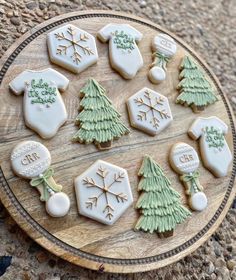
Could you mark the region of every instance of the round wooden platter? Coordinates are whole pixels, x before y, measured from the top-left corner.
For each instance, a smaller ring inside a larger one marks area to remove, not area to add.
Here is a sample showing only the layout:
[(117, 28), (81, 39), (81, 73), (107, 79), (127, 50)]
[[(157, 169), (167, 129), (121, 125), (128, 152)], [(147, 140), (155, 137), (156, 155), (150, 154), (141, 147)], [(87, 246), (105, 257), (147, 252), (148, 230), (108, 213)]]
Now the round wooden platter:
[[(12, 46), (1, 60), (2, 67), (0, 74), (1, 83), (0, 132), (1, 137), (0, 148), (1, 165), (0, 180), (0, 196), (3, 203), (17, 223), (37, 242), (51, 252), (73, 263), (95, 270), (114, 272), (132, 272), (145, 271), (162, 267), (180, 259), (192, 252), (206, 241), (219, 225), (226, 214), (235, 195), (234, 181), (236, 159), (234, 154), (233, 167), (227, 177), (217, 179), (201, 165), (199, 170), (201, 174), (200, 180), (205, 189), (209, 202), (208, 208), (200, 213), (195, 213), (181, 225), (177, 226), (173, 236), (166, 239), (159, 239), (157, 235), (132, 231), (139, 214), (132, 206), (113, 226), (105, 226), (78, 214), (73, 183), (73, 179), (84, 171), (99, 158), (127, 169), (129, 176), (135, 203), (138, 197), (137, 188), (138, 180), (137, 173), (144, 155), (149, 154), (160, 164), (175, 189), (182, 194), (182, 202), (186, 205), (186, 199), (182, 185), (168, 163), (169, 148), (175, 143), (181, 141), (187, 142), (198, 150), (198, 143), (189, 139), (186, 133), (190, 125), (197, 116), (190, 109), (174, 103), (178, 94), (176, 90), (179, 72), (178, 67), (185, 53), (192, 55), (205, 70), (216, 89), (220, 100), (199, 115), (204, 117), (216, 115), (229, 125), (230, 130), (227, 136), (227, 141), (232, 151), (236, 138), (232, 112), (215, 76), (201, 58), (179, 38), (148, 20), (120, 13), (103, 11), (86, 11), (67, 14), (52, 19), (36, 27), (21, 38)], [(78, 111), (80, 89), (88, 77), (95, 77), (107, 90), (107, 94), (121, 114), (126, 125), (130, 128), (126, 105), (126, 99), (145, 86), (168, 96), (174, 119), (170, 127), (154, 138), (131, 127), (131, 134), (114, 142), (112, 150), (98, 151), (94, 145), (85, 145), (71, 142), (71, 138), (78, 128), (73, 123)], [(144, 61), (144, 66), (133, 80), (125, 80), (110, 68), (108, 56), (108, 45), (96, 40), (99, 56), (98, 63), (77, 76), (49, 62), (46, 44), (46, 33), (66, 23), (71, 23), (95, 35), (107, 23), (129, 23), (145, 35), (139, 45)], [(22, 96), (16, 96), (9, 92), (8, 84), (17, 75), (26, 69), (40, 70), (51, 66), (70, 79), (69, 89), (62, 95), (69, 114), (67, 123), (62, 127), (54, 138), (45, 141), (25, 126), (22, 111)], [(40, 203), (38, 193), (29, 186), (29, 182), (14, 175), (11, 169), (9, 159), (12, 148), (22, 140), (37, 140), (46, 145), (51, 152), (56, 181), (64, 186), (64, 191), (69, 195), (72, 205), (69, 214), (63, 218), (51, 218), (46, 214), (44, 204)], [(168, 65), (167, 79), (159, 85), (152, 85), (146, 76), (152, 60), (150, 47), (152, 38), (160, 32), (167, 33), (175, 39), (178, 45), (178, 52)]]

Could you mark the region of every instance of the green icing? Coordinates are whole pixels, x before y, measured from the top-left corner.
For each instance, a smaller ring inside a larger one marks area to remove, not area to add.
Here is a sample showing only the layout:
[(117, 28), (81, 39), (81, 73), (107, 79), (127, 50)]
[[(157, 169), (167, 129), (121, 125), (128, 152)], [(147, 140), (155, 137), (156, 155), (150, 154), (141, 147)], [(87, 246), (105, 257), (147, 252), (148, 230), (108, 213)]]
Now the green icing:
[(160, 166), (149, 156), (145, 156), (141, 167), (139, 171), (138, 175), (142, 177), (138, 186), (138, 191), (143, 191), (137, 202), (136, 207), (138, 209), (140, 209), (141, 215), (135, 226), (135, 230), (141, 230), (146, 231), (152, 233), (155, 231), (161, 233), (168, 231), (174, 230), (177, 224), (181, 223), (191, 214), (185, 207), (181, 205), (180, 200), (180, 194), (171, 187), (171, 183), (168, 179), (164, 174)]
[(205, 136), (206, 134), (205, 139), (208, 144), (208, 147), (211, 148), (216, 148), (220, 150), (220, 149), (224, 147), (224, 142), (225, 144), (223, 133), (217, 129), (212, 126), (209, 128), (207, 125), (204, 130)]
[(34, 78), (33, 80), (32, 78), (30, 88), (28, 92), (28, 96), (31, 100), (31, 104), (43, 104), (48, 105), (54, 103), (56, 100), (57, 91), (56, 87), (53, 87), (49, 86), (49, 84), (42, 79), (39, 79), (37, 82)]
[(200, 175), (198, 171), (195, 171), (195, 172), (182, 175), (181, 177), (180, 175), (180, 180), (186, 183), (186, 193), (191, 196), (192, 195), (195, 193), (200, 192), (203, 190), (202, 186), (200, 184), (199, 179), (199, 175)]
[(43, 190), (41, 193), (40, 201), (46, 201), (48, 200), (50, 196), (50, 192), (60, 192), (62, 188), (62, 186), (55, 183), (54, 180), (48, 180), (54, 175), (54, 171), (51, 167), (44, 172), (44, 173), (37, 177), (32, 179), (29, 184), (33, 187), (38, 187), (41, 185), (43, 186)]
[(155, 60), (154, 62), (155, 66), (159, 66), (160, 67), (164, 70), (166, 71), (166, 66), (169, 61), (171, 57), (167, 56), (166, 55), (161, 53), (157, 51), (154, 54)]
[(183, 59), (180, 67), (181, 69), (180, 77), (181, 81), (179, 83), (177, 88), (180, 90), (180, 93), (176, 100), (176, 103), (183, 104), (190, 106), (206, 106), (212, 104), (218, 100), (214, 93), (214, 90), (210, 82), (207, 80), (203, 71), (189, 56), (185, 56)]
[(131, 50), (135, 49), (135, 42), (133, 38), (129, 35), (124, 32), (125, 31), (120, 31), (120, 32), (116, 30), (114, 33), (114, 37), (113, 41), (117, 48), (118, 49), (128, 50), (133, 51)]
[(107, 98), (106, 94), (106, 90), (94, 79), (90, 78), (87, 82), (85, 86), (81, 89), (81, 93), (83, 97), (80, 104), (83, 110), (77, 115), (76, 122), (79, 126), (79, 130), (73, 137), (73, 141), (78, 141), (82, 143), (104, 143), (120, 137), (125, 134), (129, 133), (129, 129), (122, 123), (120, 119), (121, 115), (117, 112), (113, 106), (111, 101)]

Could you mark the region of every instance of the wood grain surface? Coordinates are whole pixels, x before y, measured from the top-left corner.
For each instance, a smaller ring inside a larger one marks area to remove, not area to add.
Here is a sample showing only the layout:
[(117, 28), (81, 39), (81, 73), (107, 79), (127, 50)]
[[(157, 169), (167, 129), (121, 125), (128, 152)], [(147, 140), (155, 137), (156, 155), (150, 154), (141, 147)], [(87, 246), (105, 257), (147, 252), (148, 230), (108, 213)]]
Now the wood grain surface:
[[(144, 155), (149, 153), (162, 167), (173, 186), (182, 196), (182, 202), (186, 204), (184, 189), (176, 174), (169, 165), (168, 158), (170, 147), (177, 142), (182, 141), (194, 146), (199, 153), (198, 144), (190, 139), (186, 133), (191, 123), (199, 116), (206, 117), (215, 115), (229, 125), (230, 130), (226, 138), (232, 152), (235, 133), (232, 113), (216, 78), (201, 58), (182, 41), (169, 32), (149, 21), (125, 14), (100, 11), (87, 11), (66, 14), (45, 22), (26, 34), (15, 43), (2, 58), (0, 76), (2, 80), (0, 90), (1, 99), (0, 116), (0, 152), (2, 173), (0, 177), (0, 197), (5, 206), (16, 221), (34, 240), (50, 251), (73, 263), (92, 269), (116, 272), (134, 272), (155, 269), (174, 262), (190, 253), (202, 244), (217, 228), (226, 214), (235, 194), (234, 182), (235, 172), (235, 155), (234, 159), (234, 168), (228, 177), (217, 179), (201, 165), (199, 169), (201, 175), (200, 180), (209, 201), (208, 209), (200, 213), (195, 213), (181, 225), (177, 226), (173, 236), (166, 239), (159, 239), (156, 234), (149, 234), (141, 232), (134, 232), (132, 228), (138, 217), (138, 212), (132, 207), (112, 226), (105, 226), (78, 214), (73, 183), (73, 179), (84, 171), (97, 159), (101, 159), (124, 168), (128, 171), (135, 204), (138, 197), (137, 188), (138, 180), (137, 173)], [(95, 36), (99, 29), (109, 23), (128, 23), (143, 33), (144, 37), (139, 45), (144, 61), (144, 66), (133, 80), (125, 80), (110, 67), (108, 56), (108, 45), (96, 40), (99, 56), (98, 63), (77, 75), (49, 62), (46, 44), (46, 36), (48, 32), (68, 22), (87, 31)], [(8, 85), (11, 80), (25, 69), (40, 70), (50, 66), (66, 76), (71, 81), (68, 90), (62, 94), (69, 116), (67, 122), (51, 140), (44, 140), (25, 126), (22, 109), (23, 95), (16, 96), (9, 91)], [(89, 77), (93, 77), (107, 89), (107, 95), (121, 114), (123, 122), (131, 129), (131, 134), (113, 142), (113, 149), (100, 152), (93, 144), (87, 145), (71, 142), (71, 138), (78, 128), (73, 122), (78, 113), (79, 99), (79, 91)], [(11, 149), (22, 140), (36, 140), (47, 146), (52, 155), (52, 166), (55, 170), (55, 180), (63, 186), (63, 191), (69, 195), (72, 206), (68, 216), (58, 219), (52, 218), (46, 214), (44, 204), (40, 202), (38, 192), (29, 186), (29, 182), (14, 175), (11, 169), (9, 160)], [(168, 97), (174, 120), (171, 125), (159, 135), (153, 137), (130, 127), (126, 105), (126, 99), (145, 86), (151, 88)], [(219, 100), (199, 115), (194, 114), (191, 109), (174, 103), (178, 94), (176, 90), (179, 72), (178, 68), (184, 54), (191, 54), (206, 71), (215, 86)], [(167, 70), (167, 79), (159, 85), (152, 85), (147, 78), (149, 66), (152, 62), (151, 49), (151, 39), (160, 32), (165, 32), (175, 38), (178, 44), (177, 54), (170, 60)]]

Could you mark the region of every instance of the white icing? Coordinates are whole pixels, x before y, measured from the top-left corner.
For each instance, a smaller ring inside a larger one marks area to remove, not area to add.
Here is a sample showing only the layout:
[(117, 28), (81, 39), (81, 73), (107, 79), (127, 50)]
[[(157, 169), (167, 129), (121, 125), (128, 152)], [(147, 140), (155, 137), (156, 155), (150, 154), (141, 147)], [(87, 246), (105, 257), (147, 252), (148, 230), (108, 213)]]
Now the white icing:
[(169, 35), (161, 33), (154, 37), (152, 44), (152, 47), (153, 51), (158, 51), (163, 54), (164, 54), (169, 57), (171, 57), (176, 54), (177, 49), (177, 45), (174, 39), (169, 36)]
[[(47, 36), (47, 42), (50, 60), (54, 63), (75, 73), (79, 73), (83, 71), (98, 61), (98, 56), (96, 44), (95, 39), (92, 35), (85, 31), (71, 24), (67, 24), (51, 32)], [(65, 39), (63, 39), (63, 35)]]
[[(58, 72), (52, 69), (46, 69), (42, 71), (33, 71), (27, 70), (23, 72), (19, 75), (10, 83), (10, 87), (15, 94), (19, 94), (24, 91), (25, 92), (24, 97), (23, 107), (24, 115), (25, 122), (28, 127), (35, 131), (43, 138), (48, 139), (54, 136), (57, 132), (60, 126), (64, 124), (67, 118), (67, 112), (62, 98), (57, 88), (64, 90), (68, 87), (69, 80)], [(55, 91), (54, 95), (48, 95), (45, 97), (44, 92), (46, 91), (42, 88), (38, 88), (34, 90), (32, 87), (32, 81), (35, 80), (37, 84), (41, 78), (44, 82), (50, 85)], [(49, 96), (54, 100), (52, 103), (48, 102), (44, 104), (38, 103), (33, 103), (38, 97), (32, 97), (31, 91), (38, 92), (40, 98), (47, 98)]]
[(63, 192), (59, 192), (51, 195), (51, 196), (46, 203), (46, 210), (50, 216), (55, 217), (62, 217), (66, 215), (69, 211), (70, 207), (70, 200), (68, 196), (64, 193)]
[(226, 176), (230, 167), (232, 160), (232, 154), (226, 141), (224, 137), (222, 138), (223, 147), (218, 148), (210, 147), (208, 141), (207, 143), (207, 138), (206, 127), (212, 127), (220, 133), (225, 134), (228, 132), (228, 127), (223, 121), (216, 117), (213, 116), (208, 118), (204, 118), (200, 117), (196, 119), (190, 127), (188, 132), (191, 138), (196, 139), (200, 138), (200, 145), (201, 155), (203, 160), (204, 166), (208, 169), (217, 177), (222, 177)]
[[(82, 174), (75, 178), (75, 187), (78, 209), (80, 214), (105, 224), (110, 225), (114, 224), (118, 219), (127, 209), (132, 203), (133, 199), (129, 182), (128, 174), (124, 169), (101, 160), (98, 160), (91, 166)], [(116, 196), (108, 192), (107, 194), (108, 202), (109, 206), (111, 206), (110, 213), (108, 208), (106, 208), (107, 202), (106, 197), (104, 193), (100, 188), (92, 186), (84, 181), (87, 177), (90, 181), (93, 180), (98, 185), (103, 188), (105, 185), (112, 192), (116, 194), (120, 194), (124, 195), (125, 199), (122, 203), (121, 199), (117, 200)], [(95, 206), (94, 203), (91, 209), (89, 203), (94, 199), (92, 198), (97, 197), (100, 195)], [(106, 175), (104, 179), (98, 174), (101, 168), (103, 169)], [(114, 179), (120, 174), (123, 176), (116, 182), (114, 182)]]
[(206, 208), (208, 203), (206, 195), (202, 192), (196, 192), (198, 193), (194, 193), (191, 197), (190, 195), (189, 202), (189, 204), (192, 210), (198, 211), (202, 211)]
[(149, 78), (152, 83), (156, 84), (165, 80), (166, 76), (166, 73), (161, 67), (155, 66), (152, 68), (151, 68), (148, 75), (149, 75)]
[[(135, 94), (128, 99), (127, 103), (130, 120), (132, 126), (145, 132), (151, 135), (155, 135), (159, 133), (169, 126), (173, 119), (169, 104), (167, 97), (164, 96), (159, 93), (148, 88), (143, 88)], [(162, 111), (166, 116), (166, 117), (162, 115)]]
[[(142, 34), (137, 30), (131, 26), (127, 24), (109, 24), (104, 27), (98, 32), (98, 38), (103, 42), (107, 42), (109, 39), (109, 54), (111, 66), (117, 71), (126, 79), (132, 79), (143, 65), (143, 59), (136, 42), (139, 42), (142, 38)], [(126, 49), (118, 48), (116, 42), (116, 32), (120, 33), (122, 32), (130, 38), (133, 42), (132, 49)]]
[(11, 154), (11, 163), (13, 170), (18, 176), (23, 177), (29, 179), (31, 179), (38, 176), (42, 173), (48, 169), (51, 163), (51, 158), (50, 154), (48, 150), (45, 146), (38, 142), (32, 141), (24, 141), (17, 145), (13, 150)]

